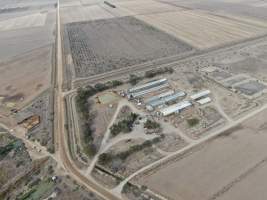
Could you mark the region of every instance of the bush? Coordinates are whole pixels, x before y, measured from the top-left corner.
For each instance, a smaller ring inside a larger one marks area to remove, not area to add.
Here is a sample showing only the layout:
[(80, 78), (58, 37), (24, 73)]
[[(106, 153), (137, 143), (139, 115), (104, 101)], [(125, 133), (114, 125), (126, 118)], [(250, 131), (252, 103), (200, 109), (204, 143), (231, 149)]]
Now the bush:
[(5, 157), (14, 147), (13, 141), (12, 143), (10, 143), (7, 145), (3, 147), (0, 147), (0, 159)]
[(129, 82), (131, 85), (135, 85), (143, 78), (141, 77), (140, 77), (134, 74), (130, 74), (129, 81)]
[(122, 161), (126, 160), (131, 154), (142, 150), (146, 148), (150, 147), (154, 144), (160, 142), (161, 138), (157, 137), (152, 140), (148, 140), (144, 142), (141, 144), (136, 145), (132, 146), (127, 150), (114, 155), (115, 154), (108, 153), (104, 153), (99, 156), (99, 164), (104, 165), (108, 164), (109, 163), (113, 160), (120, 159)]
[(111, 85), (112, 87), (116, 87), (121, 85), (124, 83), (121, 81), (117, 80), (113, 80), (112, 82), (111, 80)]
[(156, 129), (160, 128), (160, 124), (154, 121), (152, 121), (148, 119), (144, 124), (144, 128), (151, 129)]
[(108, 153), (104, 153), (100, 155), (98, 160), (101, 165), (104, 165), (108, 163), (112, 160), (112, 155)]
[(163, 74), (166, 73), (170, 73), (170, 74), (174, 72), (173, 68), (169, 67), (163, 67), (165, 68), (160, 68), (152, 70), (146, 71), (145, 73), (145, 77), (148, 78), (152, 78), (156, 76), (157, 75)]
[(187, 119), (187, 124), (188, 122), (189, 127), (192, 127), (198, 124), (199, 124), (199, 119), (197, 118), (190, 118), (192, 119)]
[(115, 136), (122, 132), (124, 133), (128, 133), (132, 131), (133, 124), (138, 117), (138, 114), (134, 113), (131, 113), (131, 114), (121, 121), (120, 120), (117, 124), (113, 124), (110, 128), (111, 133), (114, 137)]
[(101, 83), (97, 83), (97, 85), (96, 83), (94, 87), (96, 91), (101, 92), (99, 91), (103, 91), (109, 88), (108, 87), (106, 84)]

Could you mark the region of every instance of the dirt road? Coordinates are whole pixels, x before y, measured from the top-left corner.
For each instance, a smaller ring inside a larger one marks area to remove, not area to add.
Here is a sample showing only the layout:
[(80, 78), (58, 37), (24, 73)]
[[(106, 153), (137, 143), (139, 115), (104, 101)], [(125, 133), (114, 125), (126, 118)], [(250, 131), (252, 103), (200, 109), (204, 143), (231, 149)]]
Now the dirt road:
[(70, 158), (69, 151), (67, 143), (67, 138), (65, 132), (65, 112), (64, 107), (65, 103), (64, 98), (64, 94), (62, 90), (63, 82), (63, 72), (62, 55), (61, 36), (60, 21), (59, 4), (58, 0), (57, 17), (57, 85), (55, 94), (56, 98), (56, 106), (55, 133), (54, 131), (55, 136), (55, 140), (57, 144), (56, 147), (56, 151), (66, 171), (75, 179), (80, 183), (85, 186), (89, 189), (105, 199), (110, 200), (118, 200), (119, 198), (106, 190), (102, 187), (93, 182), (88, 179), (82, 174), (80, 172)]

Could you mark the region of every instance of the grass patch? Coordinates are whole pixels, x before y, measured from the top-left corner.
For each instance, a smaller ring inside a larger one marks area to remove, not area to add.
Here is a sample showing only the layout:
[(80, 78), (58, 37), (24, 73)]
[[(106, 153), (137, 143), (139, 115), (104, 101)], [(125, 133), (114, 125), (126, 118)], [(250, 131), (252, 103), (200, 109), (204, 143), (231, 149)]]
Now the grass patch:
[(21, 196), (16, 199), (20, 200), (36, 200), (43, 199), (41, 198), (45, 196), (44, 195), (51, 191), (55, 183), (48, 179), (47, 179), (43, 181), (42, 181), (36, 186), (32, 188), (25, 193), (21, 195)]

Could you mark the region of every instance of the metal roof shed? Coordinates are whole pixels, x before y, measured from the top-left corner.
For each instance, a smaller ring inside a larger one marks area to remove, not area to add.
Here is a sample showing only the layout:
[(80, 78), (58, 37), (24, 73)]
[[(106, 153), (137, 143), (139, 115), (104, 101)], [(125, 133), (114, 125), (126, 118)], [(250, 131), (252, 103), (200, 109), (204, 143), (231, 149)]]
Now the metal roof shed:
[(173, 94), (157, 100), (150, 102), (147, 104), (153, 107), (156, 107), (166, 103), (168, 103), (176, 100), (180, 97), (182, 97), (186, 95), (185, 92), (181, 91), (177, 92)]
[(161, 109), (160, 112), (163, 116), (167, 116), (176, 112), (179, 112), (184, 109), (190, 106), (192, 106), (192, 104), (188, 101), (182, 101), (182, 102), (172, 105), (166, 108)]
[(211, 102), (211, 98), (209, 97), (205, 97), (207, 98), (203, 98), (197, 101), (197, 103), (199, 103), (201, 105), (207, 104), (207, 103)]
[(199, 92), (192, 95), (189, 97), (193, 100), (197, 100), (206, 96), (210, 94), (212, 92), (209, 90), (206, 90)]
[(160, 94), (147, 99), (146, 101), (145, 99), (145, 103), (149, 103), (153, 101), (155, 101), (164, 97), (174, 94), (174, 91), (172, 90), (170, 90), (166, 92)]
[(161, 79), (149, 82), (145, 84), (138, 86), (132, 88), (127, 91), (130, 93), (140, 92), (140, 91), (148, 89), (154, 87), (159, 86), (159, 85), (167, 83), (167, 79), (165, 78), (163, 79)]
[(143, 96), (149, 93), (154, 92), (161, 89), (169, 86), (169, 84), (167, 83), (163, 84), (160, 85), (155, 87), (153, 87), (145, 90), (139, 91), (141, 92), (131, 93), (127, 95), (131, 97), (131, 98), (135, 98)]

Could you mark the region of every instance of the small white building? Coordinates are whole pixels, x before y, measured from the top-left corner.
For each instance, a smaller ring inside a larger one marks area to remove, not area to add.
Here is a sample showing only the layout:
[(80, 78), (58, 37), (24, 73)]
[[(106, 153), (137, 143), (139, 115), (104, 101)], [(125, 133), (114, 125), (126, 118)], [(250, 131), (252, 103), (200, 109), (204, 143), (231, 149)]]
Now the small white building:
[(170, 115), (174, 113), (177, 113), (188, 107), (192, 106), (191, 102), (187, 101), (183, 101), (178, 103), (162, 109), (161, 108), (160, 113), (161, 115), (166, 116)]
[(210, 97), (206, 97), (204, 98), (203, 98), (199, 100), (197, 100), (197, 104), (198, 103), (201, 105), (203, 105), (211, 102), (211, 98)]
[(205, 97), (211, 93), (211, 91), (209, 90), (203, 90), (203, 91), (196, 93), (190, 96), (191, 99), (194, 100), (198, 100)]

